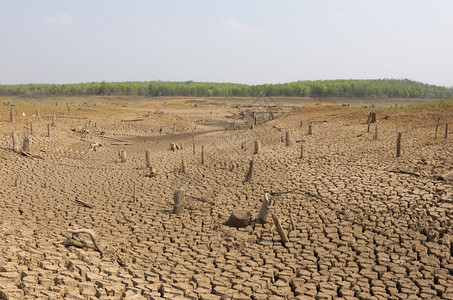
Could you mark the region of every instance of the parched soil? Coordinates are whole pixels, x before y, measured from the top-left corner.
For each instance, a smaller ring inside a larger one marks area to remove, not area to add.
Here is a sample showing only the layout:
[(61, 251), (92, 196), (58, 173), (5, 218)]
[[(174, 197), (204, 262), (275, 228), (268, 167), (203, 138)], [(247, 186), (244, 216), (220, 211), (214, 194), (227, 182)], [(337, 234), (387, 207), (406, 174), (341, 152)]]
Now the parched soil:
[[(141, 105), (85, 104), (51, 106), (47, 103), (2, 105), (0, 111), (0, 299), (329, 299), (434, 298), (453, 299), (453, 184), (447, 175), (453, 171), (453, 138), (444, 139), (445, 123), (453, 123), (452, 109), (435, 111), (377, 110), (378, 124), (365, 125), (370, 109), (332, 105), (311, 105), (290, 111), (288, 107), (278, 112), (271, 121), (268, 108), (257, 105), (246, 108), (232, 104), (212, 105), (168, 101), (165, 106), (161, 103)], [(258, 215), (265, 193), (269, 193), (273, 204), (265, 224), (254, 223), (244, 228), (234, 228), (224, 224), (234, 210), (248, 210), (254, 220)], [(30, 150), (23, 155), (12, 151), (11, 134), (17, 132), (21, 147), (24, 135), (30, 136)], [(184, 212), (173, 214), (174, 192), (177, 188), (185, 191)], [(283, 244), (270, 215), (278, 217), (290, 242)], [(259, 111), (257, 124), (252, 130), (250, 117), (238, 118), (245, 109)], [(67, 230), (88, 229), (96, 234), (95, 244), (87, 233), (73, 235)], [(397, 132), (402, 132), (402, 155), (395, 158)], [(150, 150), (150, 161), (156, 172), (151, 176), (145, 160), (145, 150)], [(251, 159), (255, 163), (251, 182), (245, 182)], [(441, 116), (437, 139), (434, 139), (435, 116)], [(11, 107), (17, 113), (15, 124), (8, 121)], [(55, 110), (55, 124), (47, 138), (47, 124), (51, 123)], [(291, 130), (293, 141), (286, 147), (285, 133)], [(254, 155), (254, 142), (261, 142), (261, 151)], [(119, 153), (126, 151), (127, 161), (120, 162)], [(181, 149), (170, 151), (170, 143), (176, 143)], [(187, 173), (182, 172), (182, 159), (187, 164)], [(377, 139), (373, 138), (377, 126)]]

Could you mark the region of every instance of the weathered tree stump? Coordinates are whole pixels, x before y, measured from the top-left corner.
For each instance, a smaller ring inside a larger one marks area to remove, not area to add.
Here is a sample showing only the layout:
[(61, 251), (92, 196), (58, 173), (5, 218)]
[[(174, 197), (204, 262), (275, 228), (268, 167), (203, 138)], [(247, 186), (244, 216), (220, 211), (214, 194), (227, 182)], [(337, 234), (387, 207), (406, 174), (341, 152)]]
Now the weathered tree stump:
[(184, 210), (184, 205), (185, 193), (183, 189), (179, 189), (174, 191), (174, 204), (173, 213), (175, 214), (179, 214), (183, 212)]
[(182, 140), (180, 143), (180, 150), (183, 150), (184, 148), (184, 144)]
[(245, 182), (251, 182), (253, 173), (253, 169), (254, 163), (252, 159), (250, 162), (250, 163), (248, 172), (244, 181)]
[(444, 138), (447, 139), (448, 137), (448, 125), (450, 124), (446, 123), (445, 129), (445, 133)]
[(51, 124), (47, 124), (47, 137), (50, 137), (51, 135)]
[(292, 133), (291, 131), (287, 131), (286, 134), (286, 146), (291, 146), (293, 143), (292, 137)]
[(265, 192), (264, 197), (259, 213), (259, 214), (256, 220), (256, 222), (262, 224), (266, 223), (267, 218), (269, 213), (269, 210), (271, 206), (270, 196), (267, 192), (266, 194)]
[(127, 161), (127, 157), (126, 152), (125, 150), (121, 150), (120, 153), (120, 159), (121, 163), (125, 163)]
[(258, 140), (257, 139), (254, 143), (254, 153), (252, 154), (259, 154), (259, 153), (261, 149), (261, 142)]
[(17, 134), (14, 132), (11, 133), (12, 139), (12, 148), (13, 152), (19, 152), (18, 145)]
[(307, 135), (312, 135), (312, 124), (310, 123), (309, 122), (308, 127)]
[(150, 151), (148, 148), (146, 151), (145, 149), (145, 154), (146, 168), (150, 168), (151, 166), (150, 155)]
[(398, 133), (397, 141), (396, 152), (396, 157), (400, 157), (401, 155), (401, 145), (402, 133)]
[(251, 224), (252, 216), (250, 212), (245, 210), (234, 210), (231, 214), (229, 218), (225, 223), (225, 225), (237, 228), (242, 228), (246, 227)]
[(182, 173), (185, 173), (183, 174), (187, 173), (187, 166), (186, 161), (183, 157), (181, 164), (181, 169)]
[(378, 126), (376, 122), (375, 127), (375, 132), (373, 136), (373, 139), (376, 140), (377, 140), (378, 136)]
[(300, 158), (303, 159), (304, 157), (304, 144), (303, 140), (301, 140), (300, 153)]
[(33, 129), (33, 123), (34, 122), (30, 121), (30, 136), (33, 136), (33, 132), (34, 134)]
[(204, 145), (202, 145), (201, 150), (201, 164), (204, 164)]
[(27, 152), (31, 151), (30, 150), (30, 141), (28, 136), (25, 136), (23, 139), (22, 151)]
[(289, 240), (285, 232), (284, 232), (279, 220), (273, 213), (272, 216), (272, 217), (278, 233), (279, 233), (282, 243), (285, 244), (289, 242)]
[(435, 134), (434, 139), (437, 139), (438, 127), (439, 129), (440, 123), (440, 117), (437, 117), (436, 122), (435, 130)]
[(11, 108), (10, 111), (10, 122), (15, 123), (15, 117), (13, 108)]

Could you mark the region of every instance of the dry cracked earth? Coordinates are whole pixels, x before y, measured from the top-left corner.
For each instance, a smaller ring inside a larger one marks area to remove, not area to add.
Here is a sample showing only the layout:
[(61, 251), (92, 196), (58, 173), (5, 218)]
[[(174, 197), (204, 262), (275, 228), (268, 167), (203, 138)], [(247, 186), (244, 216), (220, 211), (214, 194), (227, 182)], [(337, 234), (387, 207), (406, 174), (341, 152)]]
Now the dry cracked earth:
[[(12, 108), (19, 112), (14, 124), (9, 121), (10, 106), (1, 107), (0, 181), (0, 299), (370, 299), (453, 299), (453, 270), (452, 183), (441, 176), (453, 170), (453, 138), (444, 139), (441, 127), (437, 139), (433, 139), (433, 124), (424, 124), (420, 118), (406, 118), (393, 114), (388, 118), (378, 112), (378, 137), (374, 140), (375, 123), (367, 133), (366, 119), (370, 110), (337, 106), (304, 107), (270, 120), (260, 120), (254, 129), (234, 130), (228, 127), (203, 125), (199, 121), (230, 122), (219, 108), (192, 107), (193, 115), (158, 111), (148, 114), (144, 111), (120, 108), (111, 114), (94, 113), (95, 107), (78, 110), (57, 110), (55, 124), (48, 138), (46, 125), (51, 122), (51, 113), (33, 117), (31, 109), (22, 118), (19, 105)], [(264, 224), (254, 223), (242, 229), (224, 225), (234, 210), (247, 210), (256, 219), (265, 193), (270, 193), (274, 203), (270, 210), (280, 221), (290, 241), (283, 244), (270, 215)], [(25, 134), (30, 136), (30, 157), (12, 151), (11, 131), (16, 131), (21, 144)], [(185, 191), (184, 212), (172, 214), (174, 190), (181, 188)], [(67, 230), (90, 229), (96, 234), (96, 246), (86, 233), (73, 235)], [(395, 157), (397, 132), (402, 132), (402, 156)], [(151, 177), (145, 161), (145, 150), (150, 150), (150, 161), (156, 172)], [(251, 182), (244, 182), (251, 159), (255, 162)], [(292, 131), (293, 143), (287, 147), (284, 140), (286, 131)], [(182, 143), (183, 149), (170, 151), (170, 143)], [(262, 145), (260, 152), (254, 155), (254, 143), (258, 139)], [(118, 154), (122, 149), (128, 154), (125, 162), (120, 161)], [(187, 172), (182, 173), (181, 160), (186, 160)], [(307, 135), (309, 122), (312, 127), (312, 135)], [(98, 142), (102, 145), (93, 149), (90, 145)], [(204, 164), (200, 159), (204, 145)]]

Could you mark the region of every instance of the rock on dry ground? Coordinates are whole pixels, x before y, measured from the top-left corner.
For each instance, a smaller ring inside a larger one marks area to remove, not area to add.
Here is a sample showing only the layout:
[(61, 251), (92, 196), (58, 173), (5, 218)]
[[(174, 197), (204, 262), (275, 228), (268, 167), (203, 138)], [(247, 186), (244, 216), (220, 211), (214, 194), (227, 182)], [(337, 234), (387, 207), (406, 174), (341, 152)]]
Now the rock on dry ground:
[[(34, 134), (31, 138), (31, 153), (40, 155), (44, 159), (25, 157), (12, 152), (10, 133), (15, 129), (21, 139), (28, 130), (24, 122), (9, 123), (6, 112), (1, 123), (0, 166), (0, 298), (16, 299), (313, 299), (378, 299), (434, 298), (453, 299), (452, 184), (435, 177), (453, 169), (453, 140), (432, 139), (432, 128), (418, 126), (417, 122), (396, 126), (394, 122), (380, 121), (378, 139), (374, 140), (364, 124), (368, 111), (357, 111), (358, 117), (342, 118), (342, 112), (350, 108), (329, 108), (319, 111), (299, 110), (248, 130), (211, 131), (208, 127), (196, 126), (188, 116), (182, 118), (169, 114), (154, 114), (141, 120), (97, 115), (88, 126), (85, 120), (59, 117), (50, 137), (46, 137), (46, 118), (33, 120)], [(267, 223), (236, 229), (223, 225), (234, 209), (248, 210), (257, 218), (264, 192), (273, 194), (271, 212), (279, 218), (291, 241), (283, 245), (270, 217)], [(90, 247), (90, 238), (84, 237), (89, 247), (80, 248), (65, 245), (69, 229), (91, 228), (96, 234), (103, 254)], [(185, 212), (172, 215), (174, 189), (185, 189)], [(396, 131), (403, 132), (403, 156), (395, 158)], [(150, 177), (145, 165), (145, 149), (151, 149), (151, 162), (157, 173)], [(291, 129), (295, 143), (287, 147), (281, 138)], [(251, 159), (255, 162), (251, 182), (244, 182)], [(170, 151), (170, 142), (184, 143), (184, 150)], [(262, 151), (253, 155), (254, 140), (261, 140)], [(127, 162), (121, 163), (118, 157), (119, 150), (127, 151)], [(69, 130), (79, 125), (90, 132), (80, 133)], [(183, 157), (187, 164), (187, 173), (180, 172)], [(313, 135), (307, 135), (308, 120), (313, 125)], [(205, 147), (205, 162), (201, 164), (201, 145)], [(90, 149), (90, 143), (103, 143), (94, 151)], [(305, 157), (300, 158), (301, 140)], [(290, 214), (296, 227), (290, 227)], [(193, 140), (196, 146), (194, 156), (192, 145)]]

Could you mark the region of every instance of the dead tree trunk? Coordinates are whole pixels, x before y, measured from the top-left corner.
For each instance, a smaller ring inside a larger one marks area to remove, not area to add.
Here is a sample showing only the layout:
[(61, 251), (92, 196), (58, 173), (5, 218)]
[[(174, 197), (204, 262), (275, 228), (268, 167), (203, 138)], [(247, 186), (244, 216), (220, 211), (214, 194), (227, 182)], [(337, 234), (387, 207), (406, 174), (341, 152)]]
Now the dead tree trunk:
[(398, 133), (397, 141), (396, 156), (396, 157), (400, 157), (401, 155), (401, 145), (402, 133)]
[(245, 179), (244, 182), (251, 182), (253, 173), (253, 168), (254, 162), (252, 161), (254, 160), (250, 161), (249, 169)]
[(30, 137), (26, 136), (23, 138), (23, 142), (22, 149), (24, 152), (29, 152), (30, 150), (30, 143), (29, 138)]
[(11, 108), (10, 111), (10, 121), (13, 123), (15, 123), (15, 117), (13, 108)]
[(145, 149), (145, 154), (146, 168), (150, 168), (151, 166), (150, 155), (150, 151), (148, 148), (146, 151)]
[(183, 157), (181, 164), (181, 167), (182, 173), (187, 173), (187, 166), (186, 161)]
[(121, 163), (125, 163), (127, 160), (126, 152), (125, 150), (121, 150), (120, 153), (120, 157)]
[(368, 116), (367, 121), (366, 123), (368, 124), (372, 123), (376, 123), (376, 113), (374, 112), (370, 112)]
[(287, 131), (286, 134), (286, 146), (291, 146), (293, 142), (292, 139), (292, 133), (291, 131)]
[(256, 222), (262, 224), (266, 223), (266, 220), (268, 216), (270, 207), (271, 207), (270, 195), (267, 192), (266, 194), (265, 192), (264, 197), (259, 213), (258, 217), (256, 220)]
[(18, 145), (17, 134), (14, 132), (11, 133), (12, 139), (12, 148), (13, 152), (19, 152), (18, 149)]
[(282, 227), (279, 220), (278, 219), (273, 213), (272, 216), (272, 217), (278, 233), (279, 233), (282, 243), (285, 244), (289, 242), (289, 240)]
[(184, 210), (184, 205), (185, 193), (183, 189), (179, 189), (174, 191), (174, 204), (173, 213), (175, 214), (179, 214), (183, 212)]
[(261, 149), (261, 142), (258, 140), (256, 140), (254, 146), (255, 146), (254, 150), (254, 154), (259, 154), (259, 153)]

